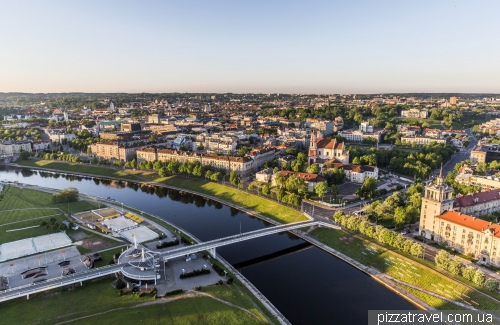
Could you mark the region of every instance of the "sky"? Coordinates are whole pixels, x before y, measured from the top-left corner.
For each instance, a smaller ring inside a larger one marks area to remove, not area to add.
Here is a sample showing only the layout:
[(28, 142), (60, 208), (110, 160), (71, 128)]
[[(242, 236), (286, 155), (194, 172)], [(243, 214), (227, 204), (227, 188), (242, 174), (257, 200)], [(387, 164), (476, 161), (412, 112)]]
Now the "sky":
[(500, 93), (500, 1), (441, 0), (419, 1), (383, 0), (357, 1), (315, 0), (301, 1), (243, 0), (221, 1), (214, 0), (150, 1), (45, 1), (1, 0), (0, 5), (0, 92), (173, 92), (304, 93), (332, 94), (337, 93), (436, 92), (487, 92)]

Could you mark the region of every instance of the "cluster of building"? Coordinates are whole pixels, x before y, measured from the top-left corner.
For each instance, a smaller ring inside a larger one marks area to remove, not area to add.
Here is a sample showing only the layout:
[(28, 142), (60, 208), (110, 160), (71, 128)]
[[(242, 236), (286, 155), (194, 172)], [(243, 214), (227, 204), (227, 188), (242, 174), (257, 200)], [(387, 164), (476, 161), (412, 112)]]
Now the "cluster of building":
[(476, 147), (472, 150), (470, 155), (470, 159), (473, 164), (480, 162), (484, 162), (488, 163), (495, 160), (500, 161), (500, 144), (483, 144), (480, 140)]
[(367, 122), (362, 122), (358, 129), (352, 129), (339, 131), (338, 134), (343, 137), (350, 142), (361, 142), (365, 139), (374, 139), (377, 143), (380, 142), (382, 135), (387, 131), (383, 128), (376, 128)]
[(491, 135), (498, 136), (500, 135), (500, 118), (496, 118), (498, 119), (491, 120), (482, 124), (478, 126), (479, 131), (482, 133), (486, 133)]
[(420, 217), (420, 233), (422, 237), (442, 243), (460, 253), (470, 255), (485, 264), (500, 265), (500, 225), (480, 219), (480, 216), (489, 215), (500, 210), (500, 188), (490, 189), (486, 188), (481, 192), (453, 197), (453, 189), (445, 184), (441, 173), (435, 183), (425, 186)]
[(432, 129), (426, 128), (420, 133), (420, 127), (416, 126), (398, 126), (398, 130), (402, 136), (400, 141), (404, 144), (428, 145), (433, 142), (438, 143), (449, 143), (459, 148), (463, 147), (468, 138), (464, 130), (450, 130)]

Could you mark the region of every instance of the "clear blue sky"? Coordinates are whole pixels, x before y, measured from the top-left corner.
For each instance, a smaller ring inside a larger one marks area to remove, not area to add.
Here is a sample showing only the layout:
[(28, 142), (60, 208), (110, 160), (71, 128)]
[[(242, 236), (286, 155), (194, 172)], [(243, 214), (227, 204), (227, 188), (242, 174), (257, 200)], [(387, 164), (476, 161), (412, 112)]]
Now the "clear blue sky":
[(0, 92), (220, 92), (342, 93), (415, 92), (500, 92), (500, 1), (463, 0), (395, 1), (313, 1), (273, 0), (193, 1), (14, 1), (2, 0), (0, 4)]

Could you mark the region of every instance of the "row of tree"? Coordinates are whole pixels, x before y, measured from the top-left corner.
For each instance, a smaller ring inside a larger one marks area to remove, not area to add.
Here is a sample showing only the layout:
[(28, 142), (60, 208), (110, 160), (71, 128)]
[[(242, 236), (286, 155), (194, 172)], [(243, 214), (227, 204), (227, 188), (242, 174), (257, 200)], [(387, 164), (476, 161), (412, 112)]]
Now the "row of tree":
[(435, 262), (438, 267), (444, 270), (446, 270), (454, 275), (460, 275), (469, 280), (480, 286), (483, 286), (489, 290), (493, 291), (497, 291), (499, 287), (499, 282), (495, 279), (491, 278), (486, 280), (485, 273), (484, 275), (483, 271), (472, 266), (465, 267), (463, 263), (460, 259), (456, 257), (452, 258), (448, 252), (444, 250), (440, 250), (435, 257)]
[(369, 237), (377, 240), (382, 243), (386, 244), (390, 246), (417, 257), (423, 257), (424, 251), (424, 247), (420, 244), (407, 239), (399, 233), (387, 229), (380, 225), (374, 226), (358, 217), (357, 216), (351, 217), (346, 216), (342, 211), (337, 211), (333, 216), (336, 222), (352, 231), (357, 231)]

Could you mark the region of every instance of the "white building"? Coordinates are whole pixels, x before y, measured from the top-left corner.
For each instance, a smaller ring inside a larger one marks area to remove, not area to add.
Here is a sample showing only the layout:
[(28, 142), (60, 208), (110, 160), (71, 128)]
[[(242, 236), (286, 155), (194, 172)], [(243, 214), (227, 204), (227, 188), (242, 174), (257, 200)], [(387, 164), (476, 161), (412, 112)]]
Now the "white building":
[(432, 142), (442, 143), (446, 143), (446, 139), (435, 138), (424, 136), (414, 136), (412, 137), (406, 136), (401, 138), (401, 142), (404, 144), (410, 144), (415, 143), (418, 145), (428, 145)]
[(45, 132), (49, 137), (52, 142), (57, 142), (61, 143), (63, 139), (67, 139), (67, 141), (71, 141), (77, 137), (76, 135), (72, 133), (68, 133), (63, 129), (47, 129), (49, 128), (45, 129)]
[(375, 128), (367, 122), (362, 122), (358, 130), (353, 129), (340, 131), (338, 134), (343, 137), (350, 142), (362, 142), (366, 138), (370, 138), (374, 139), (378, 142), (380, 141), (382, 134), (384, 134), (386, 130), (382, 128)]
[(371, 177), (378, 179), (378, 168), (375, 166), (361, 165), (343, 164), (339, 162), (335, 162), (331, 164), (331, 168), (336, 168), (344, 170), (346, 176), (345, 176), (347, 180), (354, 183), (358, 183), (362, 184), (366, 178)]
[(0, 155), (5, 155), (10, 156), (8, 155), (18, 154), (22, 151), (32, 152), (31, 140), (22, 140), (18, 141), (14, 140), (3, 140), (5, 141), (0, 141)]
[(401, 113), (401, 117), (406, 118), (427, 118), (428, 116), (428, 111), (427, 109), (423, 109), (411, 108), (413, 109), (406, 110), (402, 110)]

